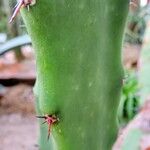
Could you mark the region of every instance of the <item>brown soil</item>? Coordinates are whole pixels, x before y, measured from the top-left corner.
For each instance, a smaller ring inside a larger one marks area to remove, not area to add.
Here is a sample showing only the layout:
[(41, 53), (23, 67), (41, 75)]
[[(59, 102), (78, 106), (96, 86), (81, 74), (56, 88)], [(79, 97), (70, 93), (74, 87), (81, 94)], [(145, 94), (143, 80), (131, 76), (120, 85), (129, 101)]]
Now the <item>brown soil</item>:
[(0, 150), (38, 150), (37, 141), (37, 126), (35, 117), (33, 115), (27, 116), (22, 116), (21, 114), (17, 114), (13, 113), (9, 115), (1, 115), (0, 118)]
[(26, 85), (21, 84), (16, 86), (7, 88), (6, 87), (4, 96), (0, 99), (0, 134), (0, 150), (38, 150), (37, 141), (37, 124), (35, 116), (34, 104), (34, 100), (33, 96), (32, 87), (27, 85)]
[(3, 97), (3, 98), (0, 99), (0, 115), (4, 114), (19, 113), (23, 114), (24, 115), (29, 114), (33, 114), (35, 113), (34, 106), (34, 100), (32, 88), (31, 86), (22, 84), (21, 84), (11, 87), (5, 89), (5, 93)]

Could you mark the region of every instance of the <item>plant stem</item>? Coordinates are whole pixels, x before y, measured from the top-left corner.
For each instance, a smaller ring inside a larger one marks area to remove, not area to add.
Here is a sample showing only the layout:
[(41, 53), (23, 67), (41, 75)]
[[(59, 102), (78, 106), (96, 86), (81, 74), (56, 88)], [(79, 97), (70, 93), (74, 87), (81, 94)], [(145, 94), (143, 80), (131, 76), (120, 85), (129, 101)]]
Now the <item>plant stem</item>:
[(128, 10), (128, 1), (112, 0), (66, 0), (62, 1), (58, 0), (46, 0), (38, 1), (35, 6), (31, 7), (30, 11), (24, 10), (23, 15), (27, 28), (32, 40), (35, 51), (37, 66), (37, 79), (35, 89), (35, 94), (38, 99), (38, 106), (41, 114), (55, 114), (59, 116), (60, 121), (57, 125), (53, 126), (52, 133), (54, 150), (110, 150), (115, 139), (117, 131), (116, 121), (116, 117), (122, 83), (123, 71), (121, 63), (121, 54), (122, 38), (124, 30), (125, 22)]

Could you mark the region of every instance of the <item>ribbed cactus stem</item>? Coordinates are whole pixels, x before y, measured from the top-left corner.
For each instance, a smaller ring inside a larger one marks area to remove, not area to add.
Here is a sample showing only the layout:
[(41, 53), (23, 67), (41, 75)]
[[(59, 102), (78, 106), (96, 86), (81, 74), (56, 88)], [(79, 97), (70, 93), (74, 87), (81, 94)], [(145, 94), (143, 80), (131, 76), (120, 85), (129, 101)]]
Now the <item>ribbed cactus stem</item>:
[[(55, 114), (59, 118), (59, 122), (52, 126), (51, 138), (50, 141), (53, 147), (49, 148), (49, 145), (45, 142), (40, 145), (41, 150), (46, 150), (51, 149), (56, 150), (110, 150), (116, 137), (117, 132), (116, 117), (117, 110), (120, 97), (120, 92), (122, 84), (123, 72), (121, 62), (121, 54), (122, 38), (124, 30), (125, 22), (128, 10), (128, 1), (124, 0), (43, 0), (37, 0), (36, 4), (28, 11), (24, 9), (23, 13), (23, 17), (29, 33), (31, 37), (35, 51), (37, 67), (37, 77), (35, 89), (35, 93), (37, 100), (38, 113), (45, 114)], [(41, 132), (42, 140), (48, 138)], [(47, 145), (45, 149), (45, 144)]]

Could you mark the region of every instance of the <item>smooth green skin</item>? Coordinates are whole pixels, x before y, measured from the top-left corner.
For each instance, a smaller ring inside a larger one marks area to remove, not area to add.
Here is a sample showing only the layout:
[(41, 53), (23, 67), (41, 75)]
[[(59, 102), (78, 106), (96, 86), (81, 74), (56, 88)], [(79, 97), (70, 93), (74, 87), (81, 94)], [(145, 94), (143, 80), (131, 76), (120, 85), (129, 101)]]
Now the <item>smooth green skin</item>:
[[(125, 22), (128, 10), (128, 0), (37, 0), (37, 3), (28, 11), (24, 9), (23, 13), (23, 17), (29, 33), (31, 37), (35, 51), (37, 67), (37, 79), (35, 89), (35, 95), (38, 97), (39, 113), (44, 114), (57, 114), (60, 120), (57, 124), (53, 126), (51, 136), (54, 136), (53, 147), (48, 149), (51, 150), (110, 150), (115, 139), (117, 131), (116, 118), (117, 109), (119, 101), (123, 72), (121, 62), (121, 53), (122, 37), (124, 30)], [(44, 143), (39, 147), (43, 150), (48, 150), (43, 148)]]

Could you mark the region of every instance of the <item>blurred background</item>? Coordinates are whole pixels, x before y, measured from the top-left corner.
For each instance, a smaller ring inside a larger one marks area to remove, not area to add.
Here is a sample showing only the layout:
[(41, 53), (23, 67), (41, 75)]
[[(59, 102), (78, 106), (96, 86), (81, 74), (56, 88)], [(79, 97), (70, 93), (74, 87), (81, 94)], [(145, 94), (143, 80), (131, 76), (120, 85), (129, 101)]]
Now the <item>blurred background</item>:
[[(14, 21), (10, 25), (9, 20), (14, 10), (13, 8), (16, 4), (16, 0), (0, 0), (0, 150), (38, 150), (37, 140), (38, 130), (35, 114), (34, 103), (34, 98), (32, 89), (34, 85), (36, 76), (35, 70), (35, 66), (34, 51), (32, 47), (31, 40), (27, 33), (26, 28), (19, 13)], [(150, 74), (150, 0), (133, 0), (130, 4), (130, 12), (128, 17), (126, 26), (122, 52), (123, 64), (125, 71), (124, 83), (122, 92), (121, 101), (119, 106), (117, 119), (120, 130), (120, 132), (125, 129), (126, 129), (129, 124), (133, 124), (133, 126), (137, 126), (132, 121), (137, 113), (140, 112), (141, 105), (145, 103), (145, 99), (149, 96), (150, 88), (149, 78)], [(145, 139), (145, 135), (144, 133), (142, 142), (140, 144), (140, 149), (145, 150), (150, 150), (150, 134), (147, 134)], [(144, 120), (139, 123), (144, 124)], [(116, 150), (119, 150), (118, 146), (116, 146)], [(119, 140), (116, 144), (121, 143)], [(128, 150), (127, 148), (124, 150)]]
[(37, 124), (35, 116), (34, 101), (33, 93), (32, 89), (35, 82), (35, 61), (33, 51), (31, 44), (31, 41), (27, 34), (26, 29), (22, 20), (19, 13), (12, 23), (8, 23), (11, 16), (14, 10), (13, 9), (16, 4), (16, 0), (0, 0), (0, 150), (34, 150), (38, 149), (37, 140)]

